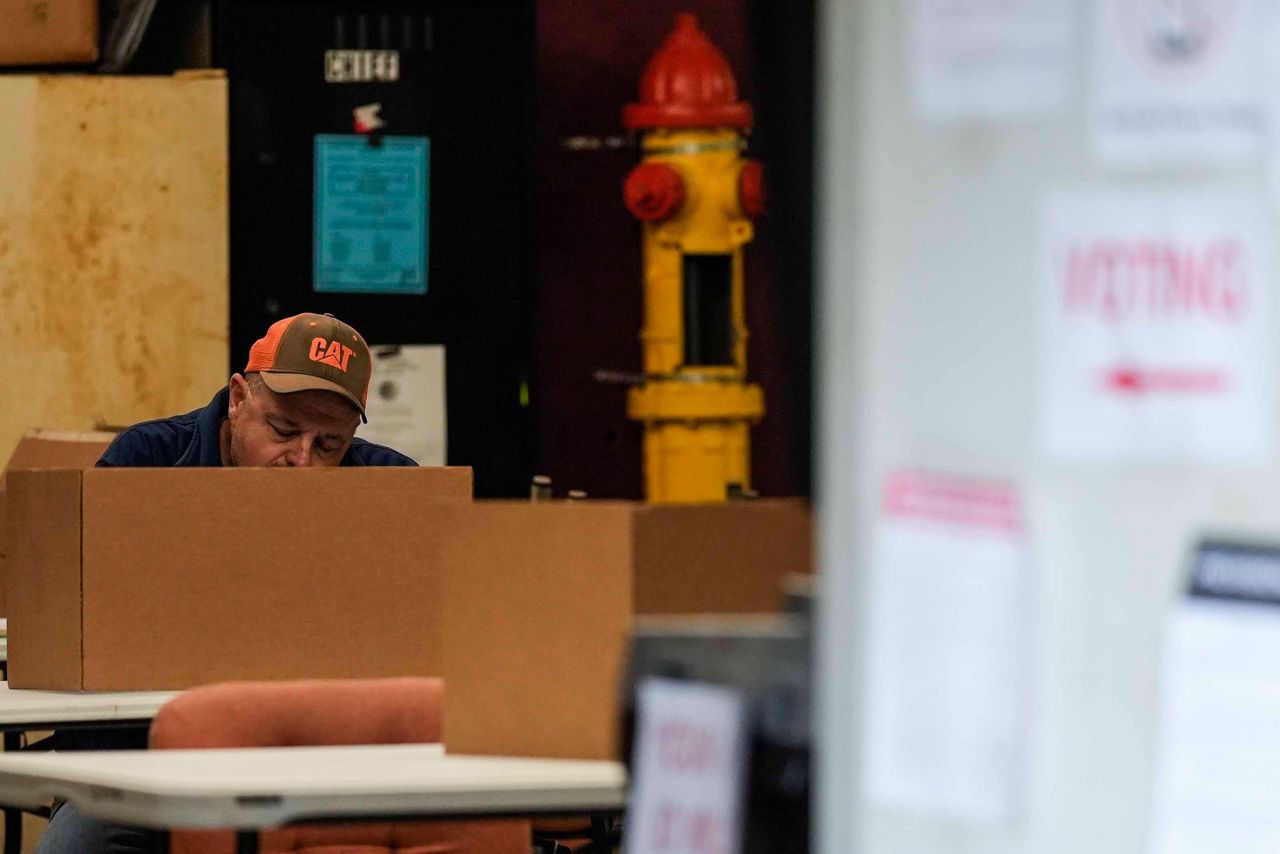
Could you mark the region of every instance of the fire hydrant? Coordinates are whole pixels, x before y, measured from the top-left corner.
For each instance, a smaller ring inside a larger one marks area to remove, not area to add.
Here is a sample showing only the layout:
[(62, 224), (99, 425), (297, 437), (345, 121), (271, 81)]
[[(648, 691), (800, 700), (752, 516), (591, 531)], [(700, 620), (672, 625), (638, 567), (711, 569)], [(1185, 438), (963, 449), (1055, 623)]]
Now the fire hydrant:
[(646, 498), (653, 503), (721, 502), (731, 493), (750, 491), (750, 426), (764, 416), (762, 389), (746, 381), (747, 331), (744, 318), (743, 248), (753, 237), (752, 219), (765, 209), (762, 164), (742, 157), (753, 116), (750, 104), (738, 100), (736, 83), (729, 63), (699, 27), (693, 14), (678, 14), (674, 30), (647, 65), (640, 84), (640, 101), (624, 106), (621, 121), (631, 131), (641, 130), (643, 159), (624, 180), (624, 200), (629, 211), (643, 223), (644, 322), (640, 337), (643, 349), (643, 381), (629, 390), (628, 416), (644, 423), (644, 470)]

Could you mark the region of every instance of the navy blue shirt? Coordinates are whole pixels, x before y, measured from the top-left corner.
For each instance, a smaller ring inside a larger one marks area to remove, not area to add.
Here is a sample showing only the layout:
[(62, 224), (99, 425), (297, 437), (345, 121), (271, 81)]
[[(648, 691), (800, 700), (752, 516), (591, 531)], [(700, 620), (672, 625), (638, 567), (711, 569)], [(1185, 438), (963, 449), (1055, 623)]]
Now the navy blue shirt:
[[(207, 406), (183, 415), (140, 423), (125, 430), (109, 446), (97, 463), (99, 467), (222, 467), (220, 439), (221, 426), (228, 413), (229, 387), (223, 387)], [(412, 459), (390, 448), (354, 437), (341, 462), (341, 466), (417, 466)]]

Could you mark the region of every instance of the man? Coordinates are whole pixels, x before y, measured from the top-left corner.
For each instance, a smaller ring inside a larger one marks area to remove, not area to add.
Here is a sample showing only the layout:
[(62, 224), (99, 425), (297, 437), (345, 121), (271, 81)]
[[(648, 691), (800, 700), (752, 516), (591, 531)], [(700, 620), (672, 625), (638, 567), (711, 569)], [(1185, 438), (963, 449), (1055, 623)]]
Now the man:
[(206, 407), (181, 416), (138, 424), (122, 433), (99, 460), (98, 466), (395, 466), (416, 464), (409, 458), (389, 448), (353, 438), (357, 426), (364, 417), (372, 365), (368, 346), (353, 328), (329, 315), (301, 314), (278, 321), (253, 346), (243, 375), (236, 373)]
[[(411, 466), (417, 463), (400, 452), (353, 437), (364, 415), (372, 365), (368, 346), (353, 328), (329, 315), (301, 314), (275, 322), (253, 346), (243, 374), (235, 373), (207, 406), (184, 415), (141, 423), (119, 434), (99, 460), (97, 466), (152, 467), (281, 466)], [(154, 850), (155, 836), (149, 832), (90, 818), (66, 803), (55, 812), (37, 848), (37, 854), (122, 854)], [(70, 739), (72, 748), (142, 747), (144, 740), (107, 739)]]

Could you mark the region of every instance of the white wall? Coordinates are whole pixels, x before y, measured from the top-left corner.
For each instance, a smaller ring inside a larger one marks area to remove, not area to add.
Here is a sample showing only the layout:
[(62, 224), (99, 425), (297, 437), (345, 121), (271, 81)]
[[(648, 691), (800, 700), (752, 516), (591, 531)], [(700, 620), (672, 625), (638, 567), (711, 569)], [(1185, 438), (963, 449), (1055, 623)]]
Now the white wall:
[[(1085, 116), (1089, 3), (1079, 3), (1081, 44), (1074, 95), (1067, 110), (1057, 117), (996, 123), (927, 124), (911, 115), (905, 56), (905, 0), (828, 0), (821, 6), (817, 257), (819, 261), (819, 502), (824, 596), (821, 631), (819, 840), (824, 854), (963, 852), (1136, 852), (1146, 845), (1162, 620), (1182, 581), (1191, 544), (1206, 531), (1252, 534), (1280, 541), (1280, 465), (1246, 469), (1155, 466), (1066, 466), (1047, 463), (1035, 450), (1037, 359), (1037, 232), (1041, 200), (1052, 190), (1081, 186), (1261, 188), (1261, 171), (1114, 173), (1098, 164), (1090, 151)], [(1040, 594), (1034, 729), (1025, 812), (1012, 827), (991, 828), (868, 807), (858, 799), (857, 773), (862, 641), (878, 491), (884, 471), (906, 465), (1012, 480), (1021, 486), (1027, 505)]]

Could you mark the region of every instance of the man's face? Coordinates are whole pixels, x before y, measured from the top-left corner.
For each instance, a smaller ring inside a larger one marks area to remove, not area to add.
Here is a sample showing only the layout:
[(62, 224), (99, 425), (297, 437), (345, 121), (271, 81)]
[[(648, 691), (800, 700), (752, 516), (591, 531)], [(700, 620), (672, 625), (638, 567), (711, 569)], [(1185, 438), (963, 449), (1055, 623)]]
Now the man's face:
[(246, 467), (277, 466), (336, 466), (342, 460), (358, 426), (359, 414), (350, 403), (337, 394), (326, 391), (302, 391), (277, 395), (259, 381), (250, 381), (238, 373), (231, 377), (228, 413), (229, 433), (229, 465)]

